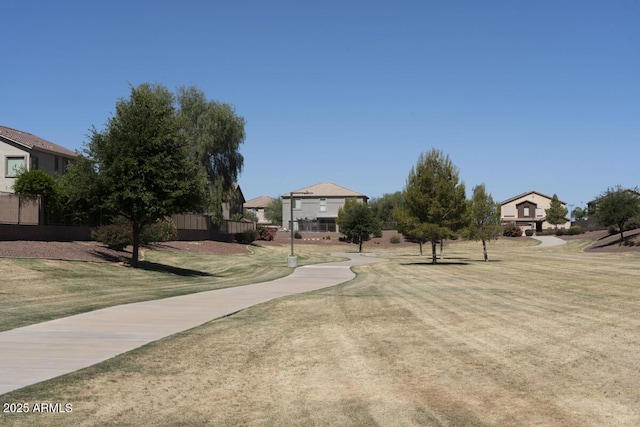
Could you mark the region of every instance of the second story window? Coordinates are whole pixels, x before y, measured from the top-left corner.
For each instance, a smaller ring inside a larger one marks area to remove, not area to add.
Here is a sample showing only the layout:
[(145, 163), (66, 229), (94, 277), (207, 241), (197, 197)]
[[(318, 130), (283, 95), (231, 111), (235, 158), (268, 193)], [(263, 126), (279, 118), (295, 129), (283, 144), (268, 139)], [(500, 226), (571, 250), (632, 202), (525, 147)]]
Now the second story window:
[(319, 211), (322, 212), (326, 212), (326, 199), (320, 199), (319, 202)]
[(293, 208), (297, 210), (301, 209), (301, 199), (294, 199), (294, 204)]

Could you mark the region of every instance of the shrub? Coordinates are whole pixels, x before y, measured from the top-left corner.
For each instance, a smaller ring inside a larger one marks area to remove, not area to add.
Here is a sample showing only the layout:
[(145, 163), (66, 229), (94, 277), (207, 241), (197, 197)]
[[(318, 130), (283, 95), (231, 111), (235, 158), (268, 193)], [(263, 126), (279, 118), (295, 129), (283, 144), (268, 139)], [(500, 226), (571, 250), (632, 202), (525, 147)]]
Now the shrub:
[(178, 236), (177, 228), (171, 220), (161, 219), (155, 223), (144, 228), (141, 233), (140, 238), (140, 243), (145, 244), (155, 242), (164, 242), (176, 240)]
[(331, 240), (331, 236), (327, 235), (328, 236), (325, 236), (321, 239), (326, 240)]
[(395, 244), (397, 244), (401, 243), (401, 238), (399, 237), (401, 236), (395, 235), (390, 238), (390, 243)]
[(236, 233), (235, 238), (235, 240), (239, 243), (245, 244), (249, 244), (258, 239), (259, 235), (258, 231), (254, 229), (250, 229), (240, 233)]
[(525, 231), (525, 235), (529, 237), (533, 236), (534, 233), (532, 229), (528, 229), (526, 230)]
[(522, 236), (522, 229), (514, 223), (510, 223), (503, 226), (503, 236), (508, 237), (518, 237)]
[(555, 235), (557, 236), (561, 236), (565, 234), (565, 230), (561, 228), (555, 231)]
[(98, 227), (92, 233), (95, 240), (106, 245), (110, 249), (121, 251), (127, 246), (133, 243), (132, 233), (131, 229), (128, 225), (118, 224), (111, 224)]
[(277, 232), (276, 228), (270, 227), (260, 227), (257, 229), (258, 233), (258, 239), (261, 240), (269, 241), (273, 241)]
[(294, 238), (297, 239), (302, 239), (302, 236), (297, 230), (294, 234)]
[(567, 232), (568, 235), (575, 235), (580, 234), (584, 232), (580, 226), (576, 225), (572, 226), (571, 226)]

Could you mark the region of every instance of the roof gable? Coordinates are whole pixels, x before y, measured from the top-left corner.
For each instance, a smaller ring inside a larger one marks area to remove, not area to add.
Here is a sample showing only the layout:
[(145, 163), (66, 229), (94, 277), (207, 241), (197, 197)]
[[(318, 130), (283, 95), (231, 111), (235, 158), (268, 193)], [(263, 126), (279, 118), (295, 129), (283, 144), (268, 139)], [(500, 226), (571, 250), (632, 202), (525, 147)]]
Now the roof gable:
[[(532, 191), (526, 192), (508, 199), (502, 202), (501, 201), (501, 205), (504, 205), (512, 202), (516, 200), (530, 195), (533, 194), (540, 196), (549, 200), (552, 200), (552, 196), (549, 196), (540, 192), (533, 190)], [(561, 204), (566, 204), (563, 200), (559, 200)]]
[[(368, 199), (367, 196), (331, 182), (323, 182), (296, 190), (293, 193), (303, 193), (305, 192), (312, 193), (307, 196), (311, 197), (355, 197)], [(284, 198), (289, 198), (290, 193), (286, 193), (281, 196)]]
[(77, 153), (73, 151), (34, 135), (26, 132), (2, 126), (0, 126), (0, 140), (5, 139), (32, 150), (43, 151), (61, 155), (69, 158), (77, 157)]
[(244, 203), (245, 208), (263, 208), (269, 206), (275, 199), (271, 197), (267, 196), (260, 196), (249, 200)]

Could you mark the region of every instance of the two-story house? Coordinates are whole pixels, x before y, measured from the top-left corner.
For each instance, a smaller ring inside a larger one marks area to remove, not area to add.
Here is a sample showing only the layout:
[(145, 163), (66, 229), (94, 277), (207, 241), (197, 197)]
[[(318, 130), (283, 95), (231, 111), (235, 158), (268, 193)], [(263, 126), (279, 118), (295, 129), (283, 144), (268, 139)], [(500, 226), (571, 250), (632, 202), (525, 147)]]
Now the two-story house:
[(252, 212), (256, 215), (258, 221), (256, 222), (260, 225), (268, 225), (272, 223), (265, 216), (265, 209), (275, 200), (271, 197), (267, 196), (260, 196), (249, 200), (244, 203), (244, 208)]
[(32, 134), (0, 125), (0, 192), (13, 192), (13, 185), (19, 170), (29, 170), (33, 168), (38, 168), (50, 173), (64, 173), (68, 164), (77, 157), (77, 153)]
[[(515, 223), (524, 230), (531, 229), (536, 232), (557, 227), (546, 222), (546, 209), (550, 208), (552, 197), (536, 191), (529, 191), (501, 202), (501, 220), (502, 224)], [(568, 218), (565, 222), (556, 226), (559, 228), (569, 228), (571, 224)], [(566, 208), (566, 203), (562, 201), (559, 202)]]
[[(330, 182), (323, 182), (311, 186), (302, 188), (282, 195), (283, 215), (283, 228), (304, 231), (314, 231), (335, 232), (339, 231), (336, 221), (339, 209), (344, 206), (346, 199), (355, 199), (367, 204), (368, 196)], [(291, 215), (293, 207), (293, 222)]]

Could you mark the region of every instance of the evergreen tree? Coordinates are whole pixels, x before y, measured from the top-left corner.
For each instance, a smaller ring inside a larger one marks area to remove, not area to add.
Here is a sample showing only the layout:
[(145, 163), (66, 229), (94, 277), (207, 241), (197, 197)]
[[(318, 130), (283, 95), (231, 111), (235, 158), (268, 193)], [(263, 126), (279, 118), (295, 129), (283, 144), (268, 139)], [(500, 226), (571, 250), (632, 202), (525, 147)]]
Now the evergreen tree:
[(566, 222), (566, 217), (568, 213), (568, 209), (560, 202), (556, 194), (553, 194), (550, 204), (549, 208), (545, 210), (546, 216), (546, 221), (551, 224), (556, 226), (559, 224)]
[(452, 163), (449, 157), (444, 155), (440, 150), (433, 149), (426, 154), (421, 154), (415, 167), (411, 168), (403, 194), (404, 207), (396, 209), (394, 216), (398, 224), (399, 230), (407, 237), (417, 239), (420, 243), (431, 240), (432, 248), (432, 263), (437, 263), (436, 248), (438, 241), (454, 236), (456, 232), (464, 227), (467, 204), (464, 183), (459, 183), (459, 171)]
[(488, 256), (486, 242), (498, 238), (502, 232), (500, 213), (500, 203), (495, 203), (491, 195), (487, 193), (484, 184), (476, 186), (473, 190), (473, 195), (469, 205), (468, 216), (468, 224), (466, 232), (468, 238), (475, 240), (481, 240), (483, 248), (484, 261), (488, 261)]

